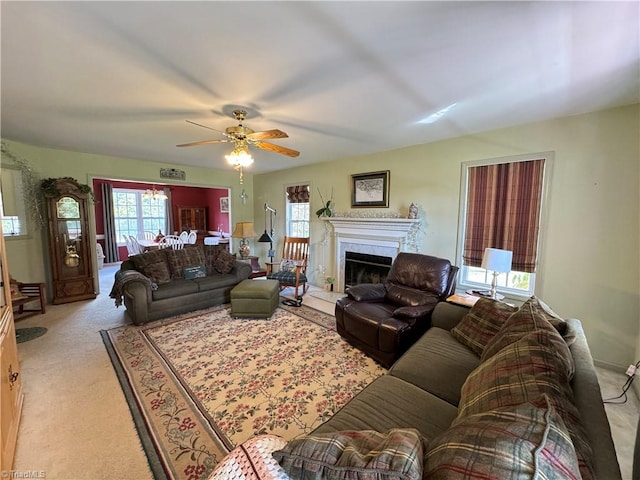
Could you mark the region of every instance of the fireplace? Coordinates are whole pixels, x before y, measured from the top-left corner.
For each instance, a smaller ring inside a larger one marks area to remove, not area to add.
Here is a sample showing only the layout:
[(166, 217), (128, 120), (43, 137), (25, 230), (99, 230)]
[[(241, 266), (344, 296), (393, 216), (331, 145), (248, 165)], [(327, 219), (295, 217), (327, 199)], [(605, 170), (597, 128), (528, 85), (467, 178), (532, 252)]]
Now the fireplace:
[(345, 254), (344, 283), (344, 289), (362, 283), (384, 283), (390, 270), (393, 259), (389, 256), (376, 255), (347, 251)]
[(392, 262), (399, 252), (406, 251), (406, 241), (409, 230), (421, 220), (415, 219), (385, 218), (330, 217), (326, 221), (332, 224), (333, 232), (335, 261), (333, 269), (335, 273), (336, 283), (333, 290), (344, 293), (345, 285), (346, 253), (349, 252), (390, 258)]

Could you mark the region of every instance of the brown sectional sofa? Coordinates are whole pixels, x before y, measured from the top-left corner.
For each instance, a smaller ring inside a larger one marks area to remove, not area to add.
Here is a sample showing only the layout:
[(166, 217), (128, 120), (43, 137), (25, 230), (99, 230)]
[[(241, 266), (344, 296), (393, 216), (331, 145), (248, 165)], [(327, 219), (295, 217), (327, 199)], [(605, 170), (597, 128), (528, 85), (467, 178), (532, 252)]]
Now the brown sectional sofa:
[[(532, 478), (528, 476), (511, 475), (518, 465), (533, 468), (530, 462), (538, 462), (538, 469), (551, 468), (552, 478), (572, 478), (572, 473), (587, 478), (618, 480), (621, 476), (593, 362), (580, 320), (557, 320), (547, 306), (533, 297), (513, 316), (514, 310), (498, 308), (496, 321), (487, 321), (482, 309), (491, 309), (490, 300), (479, 302), (476, 316), (468, 308), (444, 302), (439, 303), (433, 311), (431, 328), (392, 366), (388, 373), (371, 383), (309, 437), (337, 435), (339, 431), (370, 430), (386, 432), (392, 429), (417, 429), (423, 437), (425, 454), (424, 478), (477, 478), (463, 476), (471, 471), (482, 472), (485, 478)], [(536, 319), (530, 329), (526, 307), (545, 318), (544, 322)], [(305, 464), (298, 457), (297, 466)], [(540, 450), (534, 455), (536, 444)]]
[(249, 264), (238, 261), (221, 246), (197, 245), (189, 245), (179, 250), (169, 248), (159, 249), (131, 257), (122, 263), (120, 269), (115, 275), (115, 283), (110, 296), (116, 300), (116, 306), (123, 302), (134, 323), (141, 324), (154, 320), (229, 302), (232, 288), (250, 276), (252, 270)]

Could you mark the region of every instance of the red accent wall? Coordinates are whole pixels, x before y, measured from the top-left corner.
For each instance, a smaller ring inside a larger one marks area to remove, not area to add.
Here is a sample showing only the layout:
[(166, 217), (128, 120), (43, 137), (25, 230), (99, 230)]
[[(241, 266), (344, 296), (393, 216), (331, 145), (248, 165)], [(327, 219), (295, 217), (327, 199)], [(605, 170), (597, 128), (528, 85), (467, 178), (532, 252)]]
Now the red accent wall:
[[(200, 207), (208, 207), (208, 230), (218, 230), (219, 225), (224, 232), (229, 232), (229, 213), (220, 213), (220, 198), (228, 195), (228, 189), (183, 186), (169, 185), (171, 193), (171, 206), (174, 222), (177, 217), (177, 206)], [(101, 185), (105, 183), (111, 184), (115, 188), (130, 188), (144, 190), (154, 187), (158, 189), (166, 188), (167, 186), (149, 183), (121, 181), (105, 179), (93, 179), (93, 189), (96, 200), (95, 209), (96, 235), (104, 235), (104, 216)], [(119, 247), (119, 260), (124, 260), (129, 256), (125, 247)], [(97, 241), (104, 247), (104, 240)]]

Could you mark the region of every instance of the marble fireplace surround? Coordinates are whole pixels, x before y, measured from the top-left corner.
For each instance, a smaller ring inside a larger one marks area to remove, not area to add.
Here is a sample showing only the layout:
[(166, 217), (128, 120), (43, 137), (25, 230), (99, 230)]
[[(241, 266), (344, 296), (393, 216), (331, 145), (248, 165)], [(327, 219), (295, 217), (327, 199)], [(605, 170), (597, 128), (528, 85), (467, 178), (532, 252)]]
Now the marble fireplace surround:
[(334, 272), (336, 272), (336, 278), (333, 291), (344, 292), (345, 252), (349, 251), (359, 253), (386, 256), (394, 259), (399, 252), (405, 251), (407, 235), (418, 219), (393, 218), (347, 217), (331, 217), (326, 220), (332, 225), (335, 248)]

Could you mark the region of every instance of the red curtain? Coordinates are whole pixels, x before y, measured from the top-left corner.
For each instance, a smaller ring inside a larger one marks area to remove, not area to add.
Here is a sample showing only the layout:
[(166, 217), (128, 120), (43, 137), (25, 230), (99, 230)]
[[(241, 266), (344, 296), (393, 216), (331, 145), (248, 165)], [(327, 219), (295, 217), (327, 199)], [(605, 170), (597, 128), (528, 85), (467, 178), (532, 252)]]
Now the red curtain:
[(290, 186), (286, 188), (288, 199), (290, 203), (309, 203), (309, 185), (301, 185), (299, 186)]
[(513, 251), (512, 270), (532, 273), (536, 271), (537, 259), (538, 237), (540, 225), (540, 213), (545, 159), (489, 165), (468, 168), (468, 185), (467, 208), (463, 261), (464, 265), (480, 267), (485, 248), (496, 248)]

